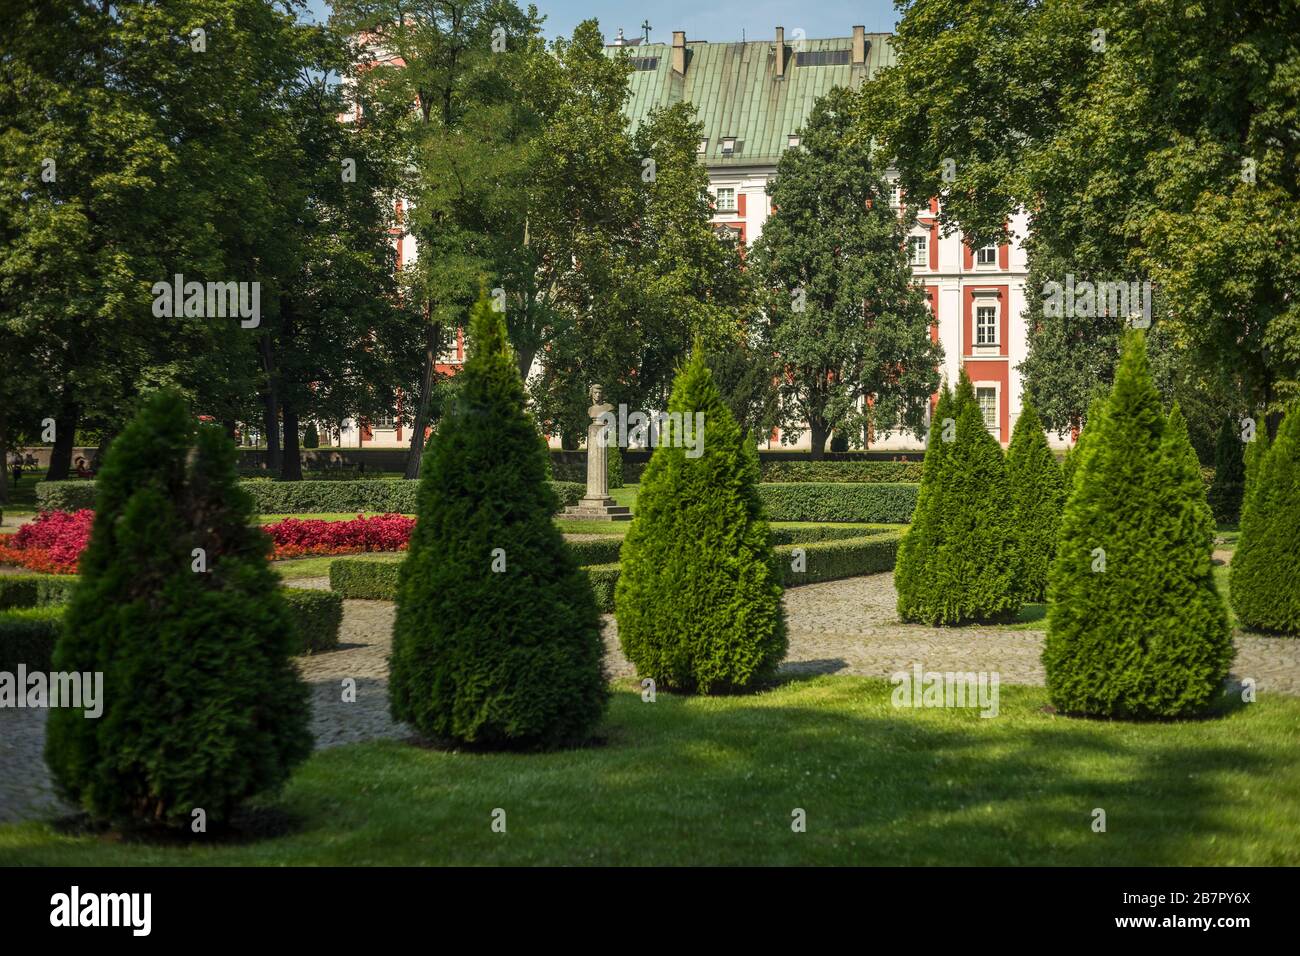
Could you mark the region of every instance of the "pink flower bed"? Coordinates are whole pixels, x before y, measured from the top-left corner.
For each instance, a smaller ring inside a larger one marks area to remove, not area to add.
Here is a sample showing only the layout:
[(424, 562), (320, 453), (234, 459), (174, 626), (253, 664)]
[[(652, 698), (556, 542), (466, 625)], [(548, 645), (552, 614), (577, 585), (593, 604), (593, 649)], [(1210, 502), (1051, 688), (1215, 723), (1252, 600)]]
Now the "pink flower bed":
[[(312, 555), (337, 555), (365, 552), (406, 550), (416, 520), (395, 513), (339, 521), (287, 519), (262, 527), (274, 542), (273, 560)], [(0, 537), (0, 563), (16, 564), (38, 572), (76, 574), (78, 558), (88, 543), (94, 512), (86, 509), (73, 513), (58, 511), (44, 512), (13, 535)]]

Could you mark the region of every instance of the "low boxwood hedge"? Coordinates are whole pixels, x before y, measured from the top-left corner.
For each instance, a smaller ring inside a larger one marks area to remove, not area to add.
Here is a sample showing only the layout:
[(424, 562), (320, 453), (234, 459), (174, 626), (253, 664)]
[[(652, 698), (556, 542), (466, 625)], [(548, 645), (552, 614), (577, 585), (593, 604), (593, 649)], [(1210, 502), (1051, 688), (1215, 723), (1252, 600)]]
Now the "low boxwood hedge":
[[(266, 479), (249, 479), (240, 483), (254, 498), (256, 510), (261, 514), (332, 513), (415, 513), (418, 482), (399, 479), (315, 480), (283, 482)], [(95, 481), (73, 481), (41, 482), (36, 485), (37, 506), (41, 510), (74, 511), (95, 506)], [(576, 503), (585, 494), (585, 485), (574, 482), (552, 481), (551, 485), (563, 507)]]
[(51, 606), (17, 609), (0, 612), (0, 671), (15, 673), (19, 664), (25, 665), (28, 671), (49, 671), (64, 611), (63, 606)]
[(291, 610), (298, 632), (298, 654), (306, 654), (337, 648), (343, 612), (343, 597), (333, 591), (298, 588), (283, 588), (282, 593)]
[(859, 460), (837, 461), (798, 461), (762, 460), (760, 464), (761, 481), (770, 483), (920, 483), (924, 463), (919, 458), (914, 461), (903, 462)]
[(806, 544), (823, 541), (852, 539), (864, 537), (876, 533), (876, 529), (866, 528), (855, 523), (810, 525), (803, 527), (771, 527), (771, 538), (774, 545)]
[(16, 575), (0, 575), (0, 610), (42, 607), (66, 604), (78, 579), (75, 575), (20, 574)]
[[(0, 660), (12, 663), (23, 661), (29, 669), (47, 669), (64, 607), (78, 578), (74, 576), (37, 575), (0, 576)], [(292, 611), (299, 630), (298, 653), (309, 653), (337, 647), (342, 617), (342, 597), (330, 591), (284, 588), (282, 592)], [(0, 670), (13, 670), (0, 662)]]
[(596, 599), (597, 606), (602, 613), (612, 613), (614, 609), (614, 595), (619, 575), (620, 567), (617, 563), (609, 563), (581, 568), (587, 575)]
[(344, 598), (368, 600), (394, 600), (397, 592), (400, 561), (341, 558), (330, 562), (329, 578), (330, 589)]
[(618, 562), (623, 539), (622, 535), (565, 535), (565, 542), (569, 549), (575, 555), (580, 566), (600, 565)]
[[(853, 538), (828, 540), (803, 544), (786, 544), (775, 547), (787, 587), (888, 571), (893, 568), (902, 531), (882, 531)], [(339, 558), (330, 563), (330, 587), (344, 598), (357, 599), (395, 600), (401, 562), (370, 560), (359, 558)], [(616, 562), (582, 567), (588, 577), (602, 613), (612, 612), (619, 567)], [(797, 549), (803, 549), (803, 571), (795, 571)]]
[(786, 521), (905, 523), (910, 521), (916, 503), (918, 484), (855, 483), (806, 483), (760, 484), (758, 490), (770, 521)]

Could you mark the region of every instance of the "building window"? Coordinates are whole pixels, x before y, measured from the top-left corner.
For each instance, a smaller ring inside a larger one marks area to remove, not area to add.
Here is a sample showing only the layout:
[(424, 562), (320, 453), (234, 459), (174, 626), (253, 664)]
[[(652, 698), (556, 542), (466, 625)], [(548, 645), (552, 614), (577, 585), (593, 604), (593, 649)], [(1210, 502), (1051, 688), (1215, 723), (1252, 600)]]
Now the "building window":
[(909, 237), (911, 266), (924, 266), (928, 264), (928, 237), (924, 235)]
[(652, 71), (658, 69), (658, 57), (634, 57), (628, 59), (634, 71)]
[(896, 182), (890, 186), (890, 206), (896, 209), (900, 207), (902, 203), (902, 194), (901, 185)]
[(721, 141), (721, 152), (723, 156), (731, 156), (735, 152), (736, 142), (736, 138), (732, 137), (724, 137)]
[(395, 414), (391, 411), (383, 411), (376, 415), (371, 423), (371, 427), (375, 429), (394, 429), (396, 426)]
[(732, 212), (736, 210), (736, 192), (735, 188), (719, 187), (716, 193), (716, 210), (719, 212)]
[(989, 305), (981, 305), (976, 307), (976, 346), (990, 346), (997, 345), (997, 310), (995, 306)]
[(978, 249), (976, 255), (976, 264), (980, 266), (991, 266), (996, 264), (997, 250), (996, 246), (990, 245)]
[(708, 139), (703, 137), (698, 144), (697, 153), (702, 154), (706, 153), (708, 144)]
[(788, 139), (787, 144), (789, 148), (794, 148), (799, 147), (801, 141), (800, 134), (788, 134)]
[(991, 431), (997, 431), (997, 390), (993, 387), (978, 387), (976, 391), (977, 402), (984, 420), (985, 427)]

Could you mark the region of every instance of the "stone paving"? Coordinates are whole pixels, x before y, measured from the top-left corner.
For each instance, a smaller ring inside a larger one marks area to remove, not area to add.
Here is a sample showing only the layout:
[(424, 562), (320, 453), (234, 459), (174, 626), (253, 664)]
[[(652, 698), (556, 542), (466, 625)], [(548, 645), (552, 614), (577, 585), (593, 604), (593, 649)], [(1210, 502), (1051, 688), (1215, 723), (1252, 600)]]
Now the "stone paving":
[[(989, 627), (939, 628), (897, 623), (892, 574), (881, 574), (789, 589), (785, 595), (791, 646), (782, 671), (794, 674), (831, 674), (885, 677), (919, 662), (928, 670), (999, 671), (1003, 683), (1042, 685), (1044, 677), (1039, 659), (1043, 638), (1041, 631)], [(350, 600), (346, 602), (338, 650), (300, 658), (297, 665), (314, 693), (312, 726), (317, 748), (373, 739), (407, 736), (410, 729), (391, 720), (388, 713), (386, 680), (394, 607), (390, 602)], [(50, 815), (60, 810), (42, 759), (45, 711), (0, 709), (0, 823)], [(1238, 635), (1234, 677), (1255, 677), (1259, 691), (1300, 696), (1300, 639)], [(633, 677), (634, 670), (618, 649), (616, 624), (611, 614), (604, 617), (604, 638), (608, 649), (607, 670), (612, 678)], [(346, 704), (342, 699), (342, 681), (347, 677), (357, 680), (357, 700)], [(290, 582), (294, 587), (327, 587), (325, 578), (308, 578)]]

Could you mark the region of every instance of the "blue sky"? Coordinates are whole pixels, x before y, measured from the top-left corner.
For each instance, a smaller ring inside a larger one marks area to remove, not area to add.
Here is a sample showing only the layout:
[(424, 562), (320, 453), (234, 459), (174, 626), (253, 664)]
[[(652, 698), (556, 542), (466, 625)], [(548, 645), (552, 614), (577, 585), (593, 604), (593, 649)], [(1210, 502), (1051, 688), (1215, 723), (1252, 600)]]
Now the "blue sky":
[[(612, 39), (620, 25), (629, 38), (639, 35), (642, 21), (650, 20), (652, 42), (669, 42), (672, 30), (685, 30), (688, 38), (718, 42), (740, 40), (743, 34), (749, 40), (771, 37), (775, 26), (785, 26), (788, 37), (793, 29), (802, 28), (808, 38), (850, 35), (852, 25), (864, 24), (869, 32), (892, 32), (897, 16), (891, 0), (817, 0), (801, 3), (784, 0), (535, 0), (540, 12), (547, 16), (545, 30), (548, 37), (570, 34), (576, 23), (593, 16), (598, 19), (608, 39)], [(328, 14), (327, 0), (307, 0), (312, 11), (319, 18)], [(517, 0), (525, 9), (529, 0)]]

